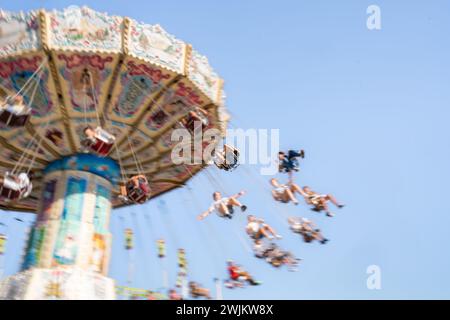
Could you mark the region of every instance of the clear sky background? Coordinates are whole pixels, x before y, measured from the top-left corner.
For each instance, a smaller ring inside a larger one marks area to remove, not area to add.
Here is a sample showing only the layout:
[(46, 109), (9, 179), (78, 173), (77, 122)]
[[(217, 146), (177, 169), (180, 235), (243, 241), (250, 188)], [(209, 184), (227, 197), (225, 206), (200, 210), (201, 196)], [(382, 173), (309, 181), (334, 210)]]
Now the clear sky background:
[[(449, 245), (450, 207), (448, 202), (450, 170), (450, 47), (448, 35), (450, 30), (450, 1), (440, 1), (349, 1), (237, 1), (115, 1), (2, 1), (0, 8), (14, 11), (40, 8), (59, 9), (72, 4), (87, 5), (96, 10), (131, 17), (150, 24), (158, 23), (175, 36), (190, 43), (208, 57), (215, 70), (226, 80), (227, 106), (235, 116), (232, 121), (234, 126), (246, 128), (281, 128), (281, 149), (303, 148), (307, 151), (301, 172), (295, 177), (300, 185), (308, 184), (320, 192), (329, 192), (348, 205), (331, 218), (316, 214), (305, 206), (282, 205), (271, 200), (266, 177), (256, 178), (257, 166), (242, 166), (229, 175), (211, 168), (209, 175), (202, 173), (188, 184), (193, 190), (180, 189), (163, 196), (168, 210), (158, 210), (159, 198), (143, 206), (114, 211), (111, 224), (114, 239), (110, 275), (119, 284), (126, 284), (128, 261), (123, 245), (123, 229), (132, 227), (136, 234), (136, 248), (132, 254), (135, 267), (132, 287), (159, 289), (163, 285), (162, 270), (168, 269), (170, 283), (174, 282), (177, 246), (186, 248), (191, 278), (213, 289), (213, 277), (226, 278), (225, 261), (230, 258), (240, 263), (263, 282), (263, 286), (232, 290), (224, 289), (224, 297), (230, 299), (335, 299), (450, 298), (450, 264)], [(210, 181), (210, 176), (220, 180), (226, 192), (233, 193), (245, 188), (249, 194), (243, 198), (251, 213), (262, 217), (283, 235), (280, 245), (304, 259), (298, 273), (274, 269), (248, 252), (249, 242), (244, 232), (244, 216), (227, 222), (213, 215), (203, 222), (195, 221), (195, 215), (209, 206), (215, 186)], [(18, 272), (28, 229), (34, 219), (34, 215), (1, 212), (0, 221), (9, 224), (5, 274)], [(286, 214), (311, 217), (331, 240), (328, 245), (307, 244), (289, 231), (284, 221)], [(382, 30), (371, 31), (366, 28), (366, 8), (374, 3), (381, 8)], [(368, 290), (366, 269), (370, 264), (381, 267), (381, 290)], [(168, 257), (164, 266), (156, 257), (155, 239), (163, 236), (168, 243)], [(150, 216), (151, 226), (146, 222), (145, 213)], [(14, 217), (22, 218), (25, 222), (17, 222)]]

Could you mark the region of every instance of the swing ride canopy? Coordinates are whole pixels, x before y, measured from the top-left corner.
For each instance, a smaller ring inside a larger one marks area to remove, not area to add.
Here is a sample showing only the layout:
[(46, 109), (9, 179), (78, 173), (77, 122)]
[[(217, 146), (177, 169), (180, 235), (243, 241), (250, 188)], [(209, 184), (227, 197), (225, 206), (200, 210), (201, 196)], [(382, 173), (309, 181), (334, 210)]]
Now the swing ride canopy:
[[(0, 207), (7, 210), (36, 211), (42, 188), (41, 181), (48, 167), (57, 160), (70, 165), (82, 166), (65, 160), (80, 152), (84, 128), (88, 125), (94, 127), (101, 126), (116, 137), (116, 144), (109, 157), (117, 163), (123, 176), (129, 177), (142, 172), (148, 177), (153, 197), (184, 184), (194, 174), (201, 170), (203, 166), (174, 165), (171, 160), (171, 150), (177, 142), (171, 141), (171, 132), (194, 106), (208, 110), (209, 123), (207, 128), (217, 128), (224, 134), (228, 117), (224, 107), (223, 82), (210, 66), (206, 57), (202, 56), (188, 44), (170, 35), (158, 25), (143, 24), (126, 17), (112, 16), (94, 11), (88, 8), (70, 7), (62, 11), (35, 11), (27, 13), (16, 13), (0, 11), (0, 101), (19, 92), (32, 110), (32, 116), (25, 127), (15, 128), (0, 125), (0, 173), (30, 170), (33, 174), (33, 191), (30, 197), (19, 201), (7, 202), (0, 200)], [(122, 205), (116, 196), (111, 200), (114, 207)], [(82, 79), (89, 74), (89, 89)], [(100, 172), (105, 169), (101, 167), (88, 170)], [(94, 166), (99, 164), (87, 162), (83, 166)], [(119, 185), (115, 184), (115, 192), (119, 194)]]

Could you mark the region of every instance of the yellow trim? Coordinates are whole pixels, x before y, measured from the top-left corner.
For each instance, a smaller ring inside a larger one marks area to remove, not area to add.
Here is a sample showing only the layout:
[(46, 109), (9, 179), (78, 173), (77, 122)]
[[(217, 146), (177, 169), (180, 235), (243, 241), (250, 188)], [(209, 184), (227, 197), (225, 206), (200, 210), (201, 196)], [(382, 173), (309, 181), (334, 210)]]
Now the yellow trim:
[(42, 9), (40, 10), (39, 11), (39, 23), (40, 27), (39, 30), (42, 47), (44, 51), (48, 51), (50, 49), (49, 46), (48, 38), (47, 17), (47, 13)]
[(184, 74), (187, 78), (188, 77), (189, 71), (189, 62), (191, 58), (192, 50), (192, 45), (185, 43), (184, 51), (184, 55), (183, 60), (184, 58), (183, 67), (183, 76)]
[(122, 52), (126, 55), (130, 54), (129, 53), (129, 40), (130, 32), (131, 22), (130, 18), (126, 17), (124, 17), (122, 23), (123, 23), (122, 38)]
[(55, 61), (54, 53), (53, 51), (49, 51), (45, 53), (47, 53), (48, 57), (48, 63), (51, 76), (53, 80), (55, 89), (57, 93), (59, 106), (60, 111), (63, 118), (62, 121), (67, 137), (69, 143), (69, 147), (74, 154), (78, 151), (72, 133), (70, 118), (68, 111), (66, 107), (66, 98), (62, 89), (62, 88)]
[(224, 80), (220, 78), (218, 79), (218, 83), (219, 81), (216, 95), (216, 99), (215, 100), (217, 105), (220, 106), (222, 105), (222, 95), (224, 84)]

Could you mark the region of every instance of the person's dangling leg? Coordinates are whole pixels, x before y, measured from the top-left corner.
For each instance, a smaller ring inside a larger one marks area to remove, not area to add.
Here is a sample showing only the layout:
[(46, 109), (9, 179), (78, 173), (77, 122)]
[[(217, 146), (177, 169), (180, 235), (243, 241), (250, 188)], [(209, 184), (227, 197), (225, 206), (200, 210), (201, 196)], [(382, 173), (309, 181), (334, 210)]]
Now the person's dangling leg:
[(259, 285), (260, 283), (258, 281), (254, 280), (252, 276), (246, 272), (246, 280), (249, 284), (254, 286), (255, 285)]
[(315, 229), (317, 230), (314, 230), (312, 234), (314, 238), (322, 244), (324, 244), (328, 242), (329, 240), (322, 235), (320, 230), (319, 229)]
[(262, 236), (263, 237), (267, 238), (271, 240), (272, 240), (274, 236), (267, 230), (263, 227), (260, 227), (259, 232)]
[(261, 232), (265, 237), (270, 239), (271, 238), (275, 237), (279, 239), (281, 238), (281, 236), (277, 234), (273, 228), (268, 225), (262, 225), (260, 231), (261, 229)]
[(336, 207), (341, 208), (345, 206), (339, 203), (338, 202), (334, 196), (330, 194), (327, 194), (325, 198), (335, 205)]
[(327, 216), (332, 217), (335, 215), (329, 210), (329, 207), (326, 200), (322, 200), (324, 201), (321, 201), (320, 206), (325, 211)]
[(288, 153), (288, 159), (291, 160), (291, 159), (299, 157), (304, 158), (304, 150), (297, 151), (293, 150), (289, 150)]
[(248, 208), (246, 206), (241, 204), (238, 200), (235, 199), (237, 198), (231, 197), (230, 197), (228, 201), (228, 204), (232, 206), (236, 206), (241, 208), (242, 211), (244, 211)]
[(298, 205), (298, 201), (295, 197), (291, 190), (290, 189), (286, 189), (284, 193), (286, 197), (296, 205)]
[(221, 202), (223, 203), (220, 203), (218, 210), (223, 216), (230, 218), (232, 217), (232, 215), (228, 207), (225, 203)]
[(232, 197), (230, 197), (228, 203), (231, 205), (241, 207), (242, 205), (239, 201)]
[(291, 183), (290, 186), (290, 191), (295, 194), (296, 193), (300, 194), (302, 196), (306, 195), (305, 194), (301, 188), (300, 187), (300, 186), (294, 183)]

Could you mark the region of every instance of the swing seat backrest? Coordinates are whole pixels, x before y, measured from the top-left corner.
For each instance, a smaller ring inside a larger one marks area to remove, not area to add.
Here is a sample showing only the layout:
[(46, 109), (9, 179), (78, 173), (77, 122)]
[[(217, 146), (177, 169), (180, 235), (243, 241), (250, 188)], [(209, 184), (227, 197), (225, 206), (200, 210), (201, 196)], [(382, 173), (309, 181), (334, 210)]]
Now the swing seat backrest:
[(95, 137), (105, 143), (109, 144), (113, 144), (115, 140), (115, 137), (111, 134), (109, 133), (105, 130), (99, 127), (98, 126), (95, 130)]
[(10, 190), (20, 191), (21, 190), (20, 185), (17, 179), (14, 175), (9, 174), (5, 174), (4, 178), (3, 187), (3, 188), (12, 189)]

